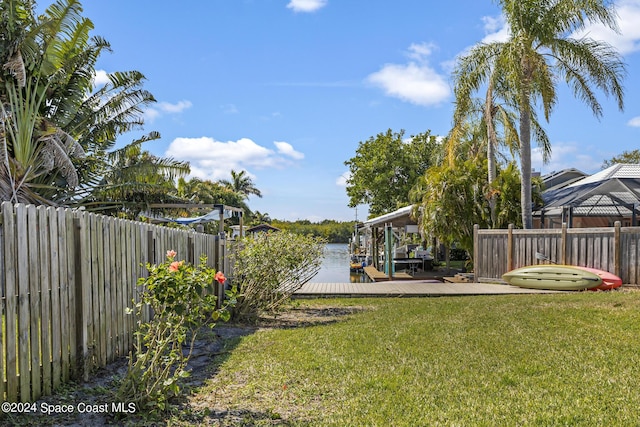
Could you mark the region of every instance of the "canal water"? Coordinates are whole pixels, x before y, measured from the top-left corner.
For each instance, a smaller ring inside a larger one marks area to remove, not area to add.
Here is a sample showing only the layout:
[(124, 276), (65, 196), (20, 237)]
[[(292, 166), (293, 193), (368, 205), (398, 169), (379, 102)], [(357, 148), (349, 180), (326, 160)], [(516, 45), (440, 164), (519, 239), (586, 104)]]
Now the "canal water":
[(364, 273), (351, 273), (349, 268), (350, 262), (348, 244), (332, 243), (326, 245), (324, 251), (324, 259), (318, 274), (310, 281), (316, 283), (350, 283), (368, 282), (370, 281)]

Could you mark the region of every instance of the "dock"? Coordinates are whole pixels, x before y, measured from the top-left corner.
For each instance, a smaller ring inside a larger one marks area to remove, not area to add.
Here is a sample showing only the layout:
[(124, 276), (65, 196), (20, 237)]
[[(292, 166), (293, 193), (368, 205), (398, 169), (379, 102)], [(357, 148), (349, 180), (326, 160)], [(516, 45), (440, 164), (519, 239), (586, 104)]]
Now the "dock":
[(384, 282), (362, 283), (307, 283), (300, 289), (293, 294), (293, 298), (350, 297), (428, 297), (451, 296), (480, 295), (534, 294), (557, 293), (562, 293), (562, 291), (531, 289), (522, 288), (505, 284), (477, 283), (452, 283), (433, 280), (393, 280)]
[[(378, 270), (372, 266), (366, 266), (364, 268), (364, 272), (373, 282), (387, 281), (390, 279), (385, 273)], [(414, 278), (408, 274), (404, 272), (397, 272), (393, 274), (393, 279), (409, 280)]]

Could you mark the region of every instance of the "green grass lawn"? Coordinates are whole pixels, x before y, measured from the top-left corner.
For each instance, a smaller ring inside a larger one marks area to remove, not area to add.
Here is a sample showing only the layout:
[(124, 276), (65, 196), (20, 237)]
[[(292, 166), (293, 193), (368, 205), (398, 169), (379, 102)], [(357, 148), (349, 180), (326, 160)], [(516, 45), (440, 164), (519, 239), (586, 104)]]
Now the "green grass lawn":
[[(236, 417), (234, 423), (252, 425), (417, 426), (452, 425), (468, 426), (559, 425), (639, 425), (640, 418), (640, 292), (583, 292), (559, 295), (523, 295), (433, 298), (312, 300), (298, 303), (303, 307), (356, 306), (363, 308), (334, 322), (294, 328), (262, 330), (234, 341), (232, 351), (217, 360), (217, 373), (192, 396), (192, 422), (206, 424), (212, 421), (209, 417), (221, 413)], [(183, 421), (176, 419), (171, 424), (183, 426)]]

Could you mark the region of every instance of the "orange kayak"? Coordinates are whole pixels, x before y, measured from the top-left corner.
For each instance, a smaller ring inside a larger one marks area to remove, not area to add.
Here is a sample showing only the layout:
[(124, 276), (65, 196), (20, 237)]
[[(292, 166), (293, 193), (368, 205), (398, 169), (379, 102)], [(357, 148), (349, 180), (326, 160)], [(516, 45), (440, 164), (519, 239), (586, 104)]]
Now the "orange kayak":
[(587, 289), (593, 291), (614, 289), (622, 286), (622, 279), (619, 277), (607, 271), (593, 268), (585, 267), (577, 267), (586, 271), (594, 273), (598, 275), (602, 279), (602, 283), (600, 285)]

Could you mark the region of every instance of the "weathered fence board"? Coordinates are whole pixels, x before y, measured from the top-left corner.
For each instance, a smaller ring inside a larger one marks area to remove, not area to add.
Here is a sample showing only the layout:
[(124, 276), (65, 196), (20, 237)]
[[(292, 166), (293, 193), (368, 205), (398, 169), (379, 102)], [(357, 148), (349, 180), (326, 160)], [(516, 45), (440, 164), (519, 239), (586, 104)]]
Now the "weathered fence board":
[(18, 302), (18, 367), (21, 401), (27, 401), (31, 400), (30, 387), (30, 380), (29, 335), (29, 320), (30, 316), (29, 303), (28, 239), (27, 216), (27, 212), (24, 205), (16, 205), (16, 230), (19, 241), (16, 260), (17, 262), (17, 282), (18, 288), (17, 292)]
[(51, 380), (52, 376), (51, 367), (51, 335), (50, 331), (51, 325), (51, 282), (50, 259), (49, 253), (51, 246), (48, 211), (45, 206), (38, 206), (38, 234), (41, 238), (38, 253), (38, 257), (40, 265), (39, 279), (41, 292), (40, 300), (41, 304), (41, 338), (40, 342), (42, 355), (42, 394), (46, 395), (52, 393), (52, 387)]
[[(217, 268), (219, 243), (215, 236), (59, 208), (5, 203), (0, 204), (0, 312), (4, 326), (0, 328), (0, 398), (4, 401), (32, 401), (50, 393), (69, 378), (86, 379), (92, 368), (106, 365), (117, 357), (126, 355), (133, 348), (137, 318), (127, 312), (141, 298), (137, 280), (147, 274), (146, 264), (164, 262), (167, 250), (174, 249), (178, 254), (176, 258), (198, 263), (201, 255), (207, 256), (207, 265)], [(149, 310), (142, 315), (148, 320)]]
[(41, 396), (41, 361), (42, 350), (40, 344), (40, 340), (42, 335), (41, 326), (41, 286), (39, 269), (40, 265), (39, 254), (39, 238), (38, 222), (35, 209), (30, 209), (27, 213), (28, 247), (27, 256), (29, 267), (29, 307), (31, 311), (29, 318), (29, 329), (28, 334), (30, 341), (30, 374), (31, 392), (32, 396)]
[(3, 221), (4, 239), (3, 246), (5, 278), (5, 285), (4, 289), (5, 301), (5, 347), (4, 355), (6, 372), (6, 401), (16, 401), (19, 394), (18, 373), (17, 369), (16, 356), (18, 348), (16, 335), (18, 316), (16, 312), (16, 283), (17, 279), (16, 268), (16, 254), (17, 250), (16, 237), (15, 217), (12, 209), (3, 209)]
[[(565, 227), (558, 229), (516, 230), (511, 227), (507, 230), (481, 230), (477, 228), (474, 233), (474, 266), (477, 279), (481, 281), (492, 281), (499, 280), (503, 274), (515, 268), (549, 262), (596, 268), (611, 272), (621, 277), (624, 284), (640, 285), (640, 254), (638, 248), (640, 244), (640, 227), (622, 227), (617, 222), (615, 227), (599, 228), (581, 228), (569, 229)], [(538, 259), (537, 254), (543, 254), (549, 261)]]
[(61, 353), (62, 343), (61, 318), (60, 279), (62, 272), (60, 266), (60, 253), (57, 212), (54, 208), (47, 209), (49, 227), (50, 261), (50, 301), (51, 315), (50, 319), (51, 359), (51, 369), (52, 375), (50, 380), (53, 390), (60, 385), (61, 375)]

